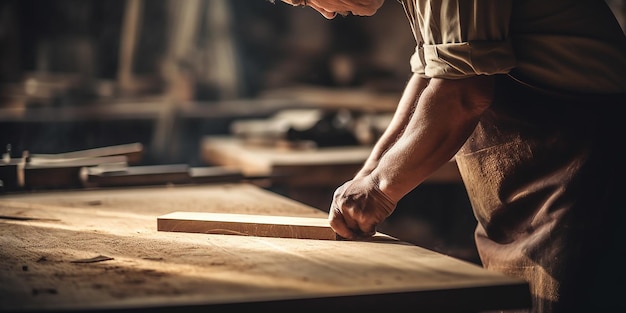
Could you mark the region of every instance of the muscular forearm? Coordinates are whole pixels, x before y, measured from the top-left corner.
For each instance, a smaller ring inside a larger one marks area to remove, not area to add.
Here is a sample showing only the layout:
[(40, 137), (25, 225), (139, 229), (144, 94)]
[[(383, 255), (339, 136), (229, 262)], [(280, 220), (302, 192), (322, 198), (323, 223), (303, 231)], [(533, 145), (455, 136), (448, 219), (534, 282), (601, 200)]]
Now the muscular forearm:
[(451, 159), (473, 131), (482, 113), (491, 104), (493, 92), (493, 79), (487, 75), (457, 80), (432, 79), (419, 98), (415, 111), (407, 122), (406, 127), (399, 138), (386, 152), (380, 159), (375, 169), (371, 172), (370, 176), (378, 185), (380, 190), (392, 200), (397, 202), (407, 193), (415, 187), (446, 162)]
[(414, 111), (417, 104), (417, 99), (428, 83), (428, 79), (419, 76), (414, 74), (408, 82), (390, 123), (373, 148), (369, 156), (361, 170), (357, 173), (356, 177), (368, 175), (377, 165), (380, 159), (383, 155), (396, 141), (400, 137), (408, 123)]

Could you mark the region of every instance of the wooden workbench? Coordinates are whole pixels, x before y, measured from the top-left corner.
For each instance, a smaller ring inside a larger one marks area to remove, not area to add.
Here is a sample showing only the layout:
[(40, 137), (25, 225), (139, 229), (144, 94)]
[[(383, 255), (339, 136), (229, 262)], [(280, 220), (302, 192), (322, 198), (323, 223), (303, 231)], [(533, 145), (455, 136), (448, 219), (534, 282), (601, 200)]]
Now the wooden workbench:
[[(268, 177), (269, 185), (279, 190), (288, 197), (323, 210), (327, 209), (335, 189), (353, 177), (362, 166), (373, 147), (367, 146), (347, 146), (306, 149), (291, 149), (249, 144), (243, 139), (232, 136), (205, 136), (201, 143), (201, 159), (208, 164), (227, 167), (240, 171), (246, 176)], [(461, 184), (462, 180), (455, 161), (451, 160), (428, 178), (425, 183), (448, 183)]]
[(157, 232), (156, 217), (174, 211), (222, 212), (311, 217), (326, 216), (323, 212), (252, 185), (218, 185), (65, 191), (0, 196), (0, 312), (25, 311), (109, 310), (166, 311), (228, 309), (272, 310), (276, 312), (306, 309), (323, 311), (384, 309), (390, 311), (422, 309), (426, 312), (453, 312), (522, 307), (529, 305), (527, 283), (489, 271), (477, 266), (384, 236), (370, 242), (298, 239), (191, 233)]
[[(292, 186), (299, 186), (332, 185), (336, 187), (353, 177), (362, 166), (373, 147), (367, 146), (350, 146), (328, 147), (309, 149), (282, 149), (278, 147), (273, 147), (247, 144), (245, 140), (232, 136), (205, 136), (201, 143), (201, 149), (202, 159), (207, 163), (235, 168), (245, 175), (254, 176), (271, 176), (273, 181), (277, 183), (287, 183)], [(427, 182), (462, 182), (456, 163), (451, 160), (428, 178)]]

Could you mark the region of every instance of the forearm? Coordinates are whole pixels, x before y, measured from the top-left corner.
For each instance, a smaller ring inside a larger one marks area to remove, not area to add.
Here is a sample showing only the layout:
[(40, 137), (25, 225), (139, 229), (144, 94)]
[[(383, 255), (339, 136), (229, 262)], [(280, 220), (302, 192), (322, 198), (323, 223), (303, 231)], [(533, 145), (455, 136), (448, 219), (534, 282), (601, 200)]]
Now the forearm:
[(485, 109), (491, 104), (493, 91), (493, 81), (491, 77), (483, 76), (454, 81), (433, 78), (427, 88), (422, 92), (415, 110), (398, 140), (392, 145), (380, 159), (377, 166), (371, 173), (371, 177), (378, 185), (380, 190), (393, 201), (399, 201), (403, 196), (414, 188), (445, 163), (449, 161), (472, 133)]
[(415, 74), (408, 81), (394, 114), (392, 120), (374, 146), (368, 158), (361, 169), (355, 177), (367, 176), (377, 165), (383, 155), (398, 139), (402, 134), (412, 116), (416, 106), (419, 96), (428, 84), (428, 79), (420, 77)]

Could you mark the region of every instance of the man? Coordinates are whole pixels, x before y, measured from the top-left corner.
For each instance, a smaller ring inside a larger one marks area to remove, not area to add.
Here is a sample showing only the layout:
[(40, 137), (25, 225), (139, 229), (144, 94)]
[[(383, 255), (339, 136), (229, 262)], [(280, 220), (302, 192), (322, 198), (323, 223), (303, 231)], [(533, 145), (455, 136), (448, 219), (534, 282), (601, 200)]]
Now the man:
[[(333, 197), (329, 214), (330, 223), (338, 235), (350, 239), (364, 239), (374, 235), (377, 225), (391, 214), (399, 200), (452, 157), (456, 159), (478, 222), (475, 237), (482, 263), (486, 268), (526, 279), (530, 284), (533, 297), (532, 312), (603, 312), (625, 308), (624, 301), (613, 296), (611, 289), (625, 282), (624, 205), (618, 197), (624, 186), (625, 162), (619, 158), (625, 133), (619, 107), (626, 104), (626, 37), (604, 0), (407, 0), (402, 2), (417, 42), (416, 51), (411, 60), (413, 75), (409, 80), (390, 125), (374, 147), (367, 161), (355, 177), (338, 188)], [(384, 0), (308, 0), (283, 2), (311, 7), (330, 19), (339, 14), (372, 15), (383, 5)]]

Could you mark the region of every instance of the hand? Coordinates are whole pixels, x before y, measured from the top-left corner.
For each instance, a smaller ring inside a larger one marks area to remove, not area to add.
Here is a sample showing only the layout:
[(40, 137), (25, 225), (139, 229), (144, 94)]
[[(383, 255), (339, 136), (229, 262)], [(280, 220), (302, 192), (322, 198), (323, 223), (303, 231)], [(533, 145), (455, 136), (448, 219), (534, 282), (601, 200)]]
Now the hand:
[(371, 238), (376, 232), (376, 226), (389, 216), (393, 211), (397, 204), (384, 194), (378, 187), (376, 182), (365, 176), (347, 182), (335, 190), (329, 213), (329, 219), (330, 225), (337, 234), (343, 238), (355, 240)]

